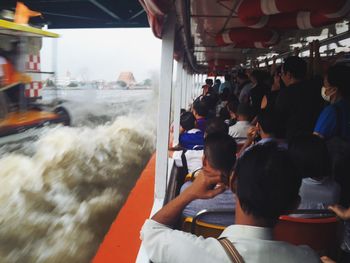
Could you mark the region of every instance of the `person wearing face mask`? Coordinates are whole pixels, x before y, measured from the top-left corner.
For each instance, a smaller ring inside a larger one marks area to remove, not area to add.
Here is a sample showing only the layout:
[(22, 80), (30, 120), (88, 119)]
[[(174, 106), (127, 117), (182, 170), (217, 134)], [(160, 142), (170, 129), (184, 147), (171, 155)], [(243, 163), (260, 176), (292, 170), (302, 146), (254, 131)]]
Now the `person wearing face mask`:
[(329, 139), (335, 136), (338, 136), (347, 141), (350, 142), (350, 67), (343, 65), (335, 65), (330, 67), (324, 79), (324, 86), (322, 87), (321, 94), (324, 100), (330, 103), (320, 114), (314, 129), (314, 133), (325, 139)]

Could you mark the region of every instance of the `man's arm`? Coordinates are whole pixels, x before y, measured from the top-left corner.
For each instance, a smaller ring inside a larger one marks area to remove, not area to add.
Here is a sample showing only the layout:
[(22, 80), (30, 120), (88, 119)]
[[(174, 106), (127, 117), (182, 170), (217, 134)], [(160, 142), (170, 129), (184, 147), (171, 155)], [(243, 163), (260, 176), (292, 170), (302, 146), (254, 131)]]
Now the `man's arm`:
[(221, 178), (220, 174), (209, 174), (205, 172), (199, 174), (191, 185), (177, 197), (166, 205), (153, 216), (152, 219), (157, 222), (166, 225), (172, 225), (176, 222), (184, 208), (192, 201), (196, 199), (207, 199), (212, 198), (217, 195), (221, 193), (225, 190), (225, 185), (221, 183)]

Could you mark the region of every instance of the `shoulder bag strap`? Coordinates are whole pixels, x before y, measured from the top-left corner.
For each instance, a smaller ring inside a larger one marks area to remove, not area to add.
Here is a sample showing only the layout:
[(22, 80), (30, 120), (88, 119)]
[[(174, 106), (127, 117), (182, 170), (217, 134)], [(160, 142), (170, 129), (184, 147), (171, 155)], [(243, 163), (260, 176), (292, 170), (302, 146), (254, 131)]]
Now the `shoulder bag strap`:
[(232, 263), (244, 263), (244, 261), (242, 257), (237, 250), (233, 244), (226, 238), (220, 238), (218, 240), (224, 249), (226, 253), (230, 259)]
[(187, 176), (188, 173), (188, 167), (187, 160), (185, 154), (187, 150), (185, 148), (182, 152), (181, 156), (182, 164), (184, 171)]

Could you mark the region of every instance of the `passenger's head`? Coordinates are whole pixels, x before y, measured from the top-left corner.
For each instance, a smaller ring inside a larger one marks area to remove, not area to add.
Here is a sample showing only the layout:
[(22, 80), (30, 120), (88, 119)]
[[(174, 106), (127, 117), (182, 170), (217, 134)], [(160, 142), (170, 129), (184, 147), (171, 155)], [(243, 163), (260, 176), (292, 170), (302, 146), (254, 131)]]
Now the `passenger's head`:
[(250, 121), (252, 114), (252, 109), (250, 105), (245, 103), (240, 103), (238, 106), (236, 115), (239, 121)]
[(239, 159), (235, 170), (236, 186), (236, 194), (239, 201), (239, 208), (244, 214), (252, 217), (263, 226), (272, 226), (276, 223), (279, 216), (287, 213), (297, 207), (300, 199), (298, 194), (301, 183), (301, 177), (298, 176), (287, 152), (279, 148), (274, 144), (268, 143), (261, 145), (256, 145), (249, 150)]
[(237, 146), (235, 141), (232, 137), (227, 134), (219, 133), (211, 133), (206, 136), (204, 142), (204, 155), (203, 164), (205, 168), (209, 164), (211, 168), (212, 168), (221, 172), (223, 181), (225, 183), (228, 185), (228, 180), (233, 170), (234, 165), (236, 160), (236, 154)]
[(231, 75), (229, 74), (225, 74), (224, 77), (225, 81), (231, 81)]
[(221, 80), (217, 78), (216, 80), (215, 78), (215, 83), (216, 85), (220, 85), (221, 84)]
[(308, 135), (301, 135), (290, 140), (288, 147), (288, 151), (294, 164), (298, 171), (299, 175), (304, 178), (311, 177), (316, 179), (320, 179), (330, 175), (331, 164), (330, 163), (330, 158), (325, 141), (318, 136), (310, 134)]
[[(324, 89), (322, 92), (327, 96), (323, 96), (325, 99), (334, 102), (340, 97), (349, 99), (350, 97), (350, 67), (345, 65), (342, 65), (338, 64), (340, 65), (335, 65), (330, 67), (324, 79)], [(326, 98), (328, 97), (329, 99)]]
[(213, 80), (209, 78), (205, 80), (206, 85), (211, 86), (209, 87), (213, 86)]
[(281, 77), (286, 86), (288, 86), (298, 81), (299, 81), (303, 80), (306, 76), (307, 70), (307, 65), (305, 61), (299, 57), (295, 56), (291, 56), (286, 59), (283, 64), (282, 69)]
[(263, 83), (265, 79), (265, 75), (263, 71), (261, 70), (254, 70), (250, 73), (249, 78), (252, 82), (252, 83), (257, 84), (261, 84)]
[(204, 100), (198, 100), (194, 102), (193, 105), (192, 110), (193, 108), (193, 113), (196, 119), (200, 118), (201, 117), (206, 117), (208, 114), (209, 108), (207, 104), (209, 104)]
[(276, 134), (277, 120), (277, 119), (273, 111), (263, 110), (257, 116), (257, 125), (259, 132), (262, 137), (272, 137)]
[(241, 71), (237, 73), (237, 75), (236, 79), (238, 84), (241, 84), (247, 81), (248, 79), (247, 73), (246, 75), (245, 73)]
[(228, 125), (220, 118), (216, 117), (210, 119), (206, 122), (206, 126), (204, 135), (205, 137), (208, 135), (213, 133), (217, 133), (228, 134), (228, 129), (229, 131)]
[(224, 88), (222, 93), (220, 95), (220, 100), (223, 101), (227, 101), (229, 99), (230, 93), (230, 92), (228, 88)]
[(195, 119), (194, 115), (190, 112), (185, 112), (181, 114), (180, 119), (180, 125), (183, 130), (187, 131), (193, 129), (195, 126)]

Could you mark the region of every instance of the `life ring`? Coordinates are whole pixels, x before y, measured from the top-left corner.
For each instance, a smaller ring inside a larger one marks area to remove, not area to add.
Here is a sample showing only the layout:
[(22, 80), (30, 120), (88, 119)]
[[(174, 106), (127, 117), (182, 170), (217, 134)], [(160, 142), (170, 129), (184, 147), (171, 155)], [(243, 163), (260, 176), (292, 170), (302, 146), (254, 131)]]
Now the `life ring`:
[(242, 22), (247, 26), (253, 28), (287, 29), (308, 29), (327, 25), (335, 22), (346, 16), (350, 11), (350, 1), (346, 0), (282, 0), (243, 0), (238, 9), (238, 16)]
[(238, 48), (265, 48), (276, 44), (279, 40), (279, 34), (275, 31), (268, 29), (263, 29), (241, 28), (234, 28), (223, 33), (216, 36), (216, 41), (217, 45), (221, 46), (228, 45), (232, 45)]

